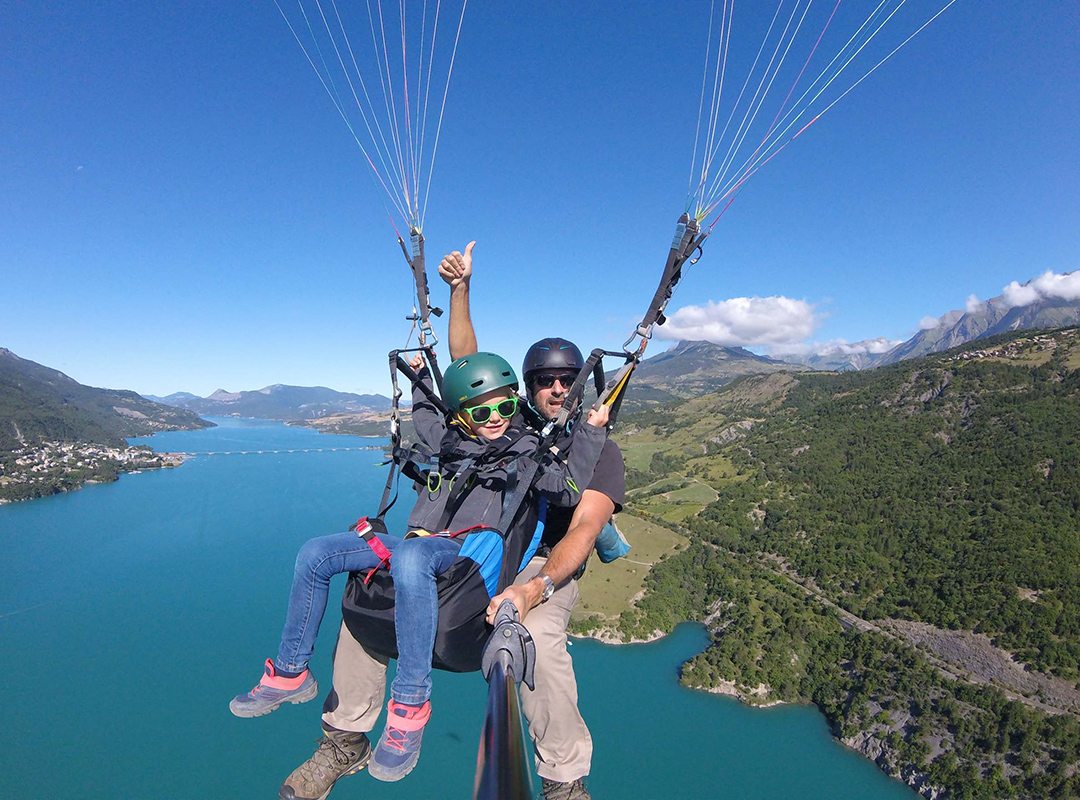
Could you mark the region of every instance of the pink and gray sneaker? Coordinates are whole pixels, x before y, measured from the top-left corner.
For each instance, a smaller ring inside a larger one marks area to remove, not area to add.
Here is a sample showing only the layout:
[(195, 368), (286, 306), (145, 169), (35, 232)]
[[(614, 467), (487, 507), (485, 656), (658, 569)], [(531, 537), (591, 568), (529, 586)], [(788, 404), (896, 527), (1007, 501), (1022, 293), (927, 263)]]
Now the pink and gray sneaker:
[(421, 707), (401, 704), (391, 699), (388, 705), (386, 726), (368, 765), (369, 773), (376, 779), (389, 782), (400, 780), (410, 773), (418, 761), (424, 728), (430, 719), (431, 713), (430, 701), (425, 702)]
[(270, 713), (286, 702), (295, 704), (306, 702), (318, 696), (317, 682), (307, 668), (298, 676), (290, 678), (277, 675), (272, 658), (266, 660), (264, 674), (257, 685), (246, 694), (236, 696), (230, 703), (230, 710), (238, 717), (255, 717)]

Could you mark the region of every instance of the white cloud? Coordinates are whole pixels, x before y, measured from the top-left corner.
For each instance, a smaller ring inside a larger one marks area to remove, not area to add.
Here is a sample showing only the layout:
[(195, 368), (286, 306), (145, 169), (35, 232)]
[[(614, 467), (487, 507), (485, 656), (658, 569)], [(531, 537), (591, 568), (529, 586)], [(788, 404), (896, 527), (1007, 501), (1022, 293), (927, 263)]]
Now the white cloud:
[(982, 308), (983, 304), (976, 294), (970, 294), (967, 299), (966, 304), (966, 312), (970, 314), (978, 312)]
[(657, 329), (657, 338), (672, 340), (705, 340), (725, 346), (756, 346), (789, 344), (804, 341), (812, 335), (821, 322), (811, 303), (780, 296), (767, 297), (734, 298), (718, 302), (709, 301), (705, 306), (686, 306), (669, 315), (667, 323)]
[(791, 342), (768, 346), (763, 349), (764, 353), (770, 356), (778, 358), (782, 358), (790, 356), (803, 356), (815, 354), (816, 352), (817, 343), (811, 342)]
[(1062, 274), (1057, 274), (1049, 270), (1033, 282), (1037, 290), (1045, 297), (1058, 298), (1070, 301), (1080, 299), (1080, 271)]
[(938, 318), (931, 316), (924, 316), (918, 324), (919, 330), (930, 330), (936, 328), (940, 325), (940, 321)]
[(778, 345), (767, 348), (769, 354), (776, 357), (796, 355), (801, 356), (815, 355), (820, 356), (828, 356), (838, 354), (850, 355), (877, 354), (887, 352), (904, 340), (891, 340), (885, 337), (878, 338), (851, 343), (843, 339), (837, 339), (820, 342), (812, 342), (794, 343)]
[(1027, 306), (1044, 299), (1063, 299), (1071, 302), (1080, 299), (1080, 271), (1058, 274), (1050, 270), (1023, 285), (1014, 280), (1004, 288), (1002, 294), (1004, 300), (1009, 307)]
[(872, 340), (867, 340), (861, 343), (866, 346), (866, 351), (872, 354), (879, 354), (887, 352), (905, 341), (903, 340), (891, 340), (885, 337), (879, 337)]
[(1006, 304), (1010, 307), (1026, 306), (1036, 302), (1040, 299), (1040, 295), (1037, 289), (1033, 286), (1029, 284), (1025, 285), (1021, 285), (1016, 280), (1004, 287), (1002, 294)]

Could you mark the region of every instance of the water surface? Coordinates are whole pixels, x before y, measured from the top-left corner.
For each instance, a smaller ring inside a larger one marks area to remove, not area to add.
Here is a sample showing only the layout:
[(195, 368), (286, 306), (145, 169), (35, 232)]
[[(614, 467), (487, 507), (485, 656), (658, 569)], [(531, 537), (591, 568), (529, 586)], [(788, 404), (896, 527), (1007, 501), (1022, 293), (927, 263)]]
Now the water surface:
[[(257, 682), (263, 659), (275, 653), (296, 549), (310, 536), (340, 530), (375, 507), (385, 478), (380, 450), (196, 456), (177, 469), (146, 472), (65, 495), (0, 507), (0, 639), (7, 651), (0, 679), (0, 798), (273, 798), (286, 775), (310, 754), (319, 733), (319, 702), (287, 706), (266, 717), (241, 721), (228, 712), (228, 700)], [(707, 637), (701, 627), (684, 625), (662, 641), (618, 648), (584, 640), (573, 645), (582, 705), (597, 747), (590, 787), (597, 800), (644, 798), (738, 798), (746, 800), (912, 800), (916, 795), (831, 739), (823, 717), (810, 707), (750, 709), (729, 698), (683, 689), (676, 683), (679, 664), (704, 646)], [(479, 675), (437, 674), (433, 699), (434, 714), (418, 769), (400, 784), (381, 784), (362, 773), (338, 783), (332, 798), (469, 798), (487, 687)], [(373, 440), (332, 436), (260, 421), (218, 420), (220, 427), (204, 431), (163, 434), (142, 441), (164, 451), (208, 452), (370, 446)], [(329, 687), (332, 641), (340, 616), (332, 607), (311, 669)], [(390, 518), (400, 524), (411, 503), (407, 487)]]

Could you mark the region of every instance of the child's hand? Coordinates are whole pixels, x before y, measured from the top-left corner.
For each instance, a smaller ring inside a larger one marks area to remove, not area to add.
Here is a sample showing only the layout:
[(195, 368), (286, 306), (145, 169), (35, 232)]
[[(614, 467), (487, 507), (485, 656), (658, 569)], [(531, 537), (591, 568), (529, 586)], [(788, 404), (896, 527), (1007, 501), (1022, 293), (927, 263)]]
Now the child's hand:
[(591, 408), (589, 410), (586, 422), (589, 425), (596, 427), (606, 427), (608, 423), (610, 415), (610, 407), (606, 405), (602, 405), (599, 409)]
[(414, 372), (420, 372), (426, 365), (426, 363), (422, 353), (417, 353), (411, 358), (410, 365)]

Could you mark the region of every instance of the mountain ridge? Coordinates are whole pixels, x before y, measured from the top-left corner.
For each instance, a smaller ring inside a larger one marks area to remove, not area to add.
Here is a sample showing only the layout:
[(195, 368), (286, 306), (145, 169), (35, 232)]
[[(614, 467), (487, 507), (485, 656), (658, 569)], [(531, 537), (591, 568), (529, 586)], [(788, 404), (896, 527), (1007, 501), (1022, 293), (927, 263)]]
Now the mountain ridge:
[(319, 419), (333, 415), (377, 412), (389, 410), (391, 403), (390, 398), (377, 394), (357, 394), (337, 391), (324, 386), (306, 387), (278, 383), (253, 390), (233, 392), (220, 388), (205, 398), (183, 392), (175, 393), (162, 400), (170, 405), (192, 411), (204, 416), (232, 416), (291, 421)]
[[(878, 367), (933, 353), (941, 352), (966, 343), (1012, 331), (1061, 328), (1080, 324), (1080, 297), (1075, 299), (1039, 293), (1036, 288), (1042, 279), (1034, 278), (1023, 284), (1014, 284), (1006, 289), (1006, 293), (982, 302), (973, 303), (965, 310), (952, 310), (938, 318), (936, 324), (921, 330), (909, 339), (872, 360), (869, 366)], [(1060, 275), (1061, 279), (1068, 279), (1078, 274), (1074, 271)], [(1013, 302), (1009, 296), (1031, 301), (1022, 303)]]

